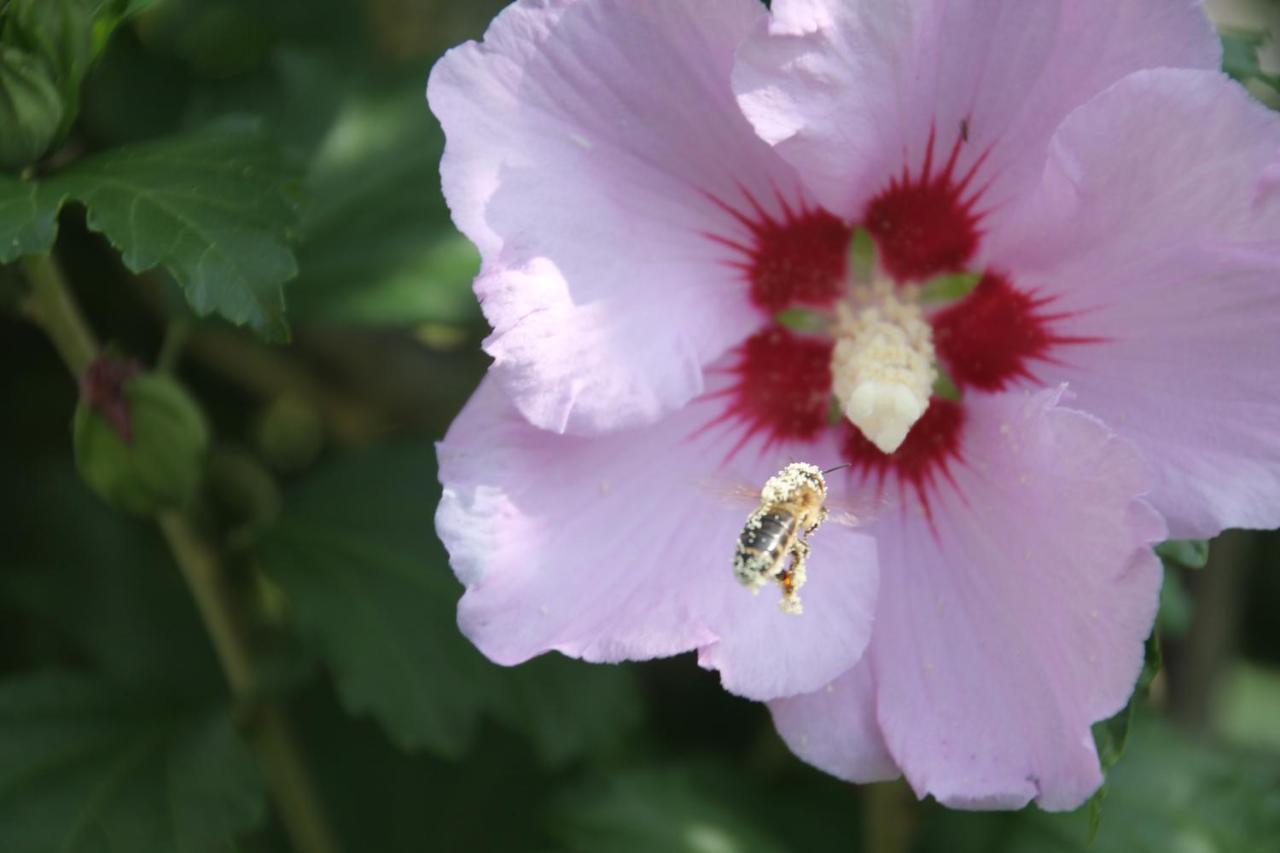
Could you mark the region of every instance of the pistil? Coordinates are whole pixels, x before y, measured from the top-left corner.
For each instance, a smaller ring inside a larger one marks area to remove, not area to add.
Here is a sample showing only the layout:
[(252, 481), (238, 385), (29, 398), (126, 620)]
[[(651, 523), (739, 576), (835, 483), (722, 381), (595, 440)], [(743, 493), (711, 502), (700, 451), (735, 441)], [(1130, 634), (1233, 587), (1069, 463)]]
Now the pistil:
[(918, 289), (910, 286), (900, 288), (878, 275), (869, 282), (855, 283), (849, 300), (838, 305), (832, 361), (833, 389), (844, 415), (880, 450), (888, 455), (900, 447), (914, 424), (925, 414), (937, 375), (931, 327), (924, 317), (918, 299)]

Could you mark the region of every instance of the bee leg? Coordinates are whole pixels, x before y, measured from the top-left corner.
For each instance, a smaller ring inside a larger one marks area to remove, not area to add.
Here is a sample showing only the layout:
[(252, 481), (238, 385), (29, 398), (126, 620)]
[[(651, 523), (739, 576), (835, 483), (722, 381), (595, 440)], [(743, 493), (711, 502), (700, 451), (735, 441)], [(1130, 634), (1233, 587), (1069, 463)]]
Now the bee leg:
[(797, 591), (804, 585), (806, 578), (806, 564), (810, 549), (809, 544), (803, 539), (797, 539), (791, 550), (791, 562), (785, 571), (780, 575), (779, 579), (783, 592), (783, 597), (780, 603), (780, 608), (786, 613), (797, 615), (802, 614), (802, 605)]

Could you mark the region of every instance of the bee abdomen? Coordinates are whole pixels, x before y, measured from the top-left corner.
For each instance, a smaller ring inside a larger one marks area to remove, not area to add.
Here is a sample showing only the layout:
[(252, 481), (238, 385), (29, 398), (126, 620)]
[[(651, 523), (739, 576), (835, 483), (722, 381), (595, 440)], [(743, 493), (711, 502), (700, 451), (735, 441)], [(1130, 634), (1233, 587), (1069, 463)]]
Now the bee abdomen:
[(773, 510), (754, 514), (749, 518), (740, 535), (737, 545), (734, 562), (735, 574), (742, 583), (751, 586), (757, 586), (766, 582), (784, 557), (787, 546), (794, 537), (797, 521), (794, 515), (787, 511)]

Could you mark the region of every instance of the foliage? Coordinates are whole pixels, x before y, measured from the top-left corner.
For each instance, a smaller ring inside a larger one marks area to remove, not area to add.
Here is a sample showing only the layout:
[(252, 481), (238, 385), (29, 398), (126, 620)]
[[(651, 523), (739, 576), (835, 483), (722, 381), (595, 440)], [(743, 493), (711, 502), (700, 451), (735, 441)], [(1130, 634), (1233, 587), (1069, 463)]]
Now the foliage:
[[(728, 696), (689, 660), (618, 666), (591, 665), (551, 655), (508, 669), (487, 662), (456, 628), (459, 588), (431, 523), (440, 494), (433, 443), (486, 367), (477, 345), (485, 331), (470, 285), (479, 258), (450, 223), (437, 172), (444, 139), (421, 97), (427, 68), (449, 45), (477, 36), (504, 0), (460, 4), (433, 0), (0, 0), (0, 471), (0, 851), (280, 853), (294, 846), (290, 797), (307, 797), (297, 779), (282, 784), (264, 718), (287, 719), (333, 834), (347, 851), (841, 851), (861, 849), (868, 822), (863, 791), (808, 768), (786, 752), (763, 707)], [(915, 850), (1023, 853), (1093, 850), (1266, 850), (1280, 834), (1279, 637), (1268, 613), (1247, 623), (1248, 659), (1225, 661), (1208, 731), (1194, 741), (1166, 722), (1182, 642), (1192, 642), (1209, 544), (1182, 540), (1161, 545), (1167, 579), (1158, 626), (1172, 665), (1163, 671), (1155, 635), (1133, 703), (1094, 728), (1107, 794), (1076, 814), (958, 814), (927, 805), (915, 811)], [(108, 352), (139, 361), (161, 405), (132, 445), (79, 400), (84, 383), (55, 360), (51, 319), (32, 310), (31, 259), (49, 254)], [(1259, 63), (1257, 35), (1227, 33), (1225, 70), (1254, 87), (1278, 83)], [(142, 515), (118, 512), (120, 461), (145, 455), (145, 500), (123, 500)], [(929, 281), (928, 298), (960, 300), (978, 283), (969, 276)], [(249, 673), (228, 664), (228, 635), (250, 650)], [(866, 238), (850, 259), (864, 273), (876, 260)], [(811, 330), (815, 316), (792, 311), (786, 323)], [(220, 606), (236, 617), (231, 628), (216, 627)], [(167, 451), (144, 448), (158, 430)]]

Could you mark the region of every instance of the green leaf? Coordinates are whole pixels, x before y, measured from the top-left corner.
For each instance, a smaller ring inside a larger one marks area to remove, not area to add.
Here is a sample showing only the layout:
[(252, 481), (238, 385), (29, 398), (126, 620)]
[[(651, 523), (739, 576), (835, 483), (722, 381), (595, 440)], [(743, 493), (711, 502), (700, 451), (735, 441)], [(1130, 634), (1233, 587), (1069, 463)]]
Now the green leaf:
[(57, 208), (44, 204), (35, 185), (0, 174), (0, 264), (13, 262), (22, 256), (47, 252), (52, 247), (56, 234)]
[(373, 715), (403, 749), (423, 748), (454, 758), (468, 750), (481, 714), (492, 716), (529, 736), (542, 758), (553, 764), (614, 741), (639, 720), (639, 701), (628, 673), (616, 667), (597, 667), (552, 657), (509, 671), (487, 662), (457, 630), (454, 611), (461, 591), (450, 572), (443, 549), (432, 534), (431, 517), (439, 497), (434, 454), (430, 446), (403, 446), (348, 457), (319, 472), (286, 496), (284, 516), (262, 543), (261, 560), (269, 573), (285, 592), (297, 624), (318, 653), (330, 664), (344, 706), (352, 713)]
[[(1107, 810), (1114, 818), (1104, 822), (1091, 853), (1168, 853), (1172, 851), (1217, 851), (1236, 853), (1271, 853), (1280, 834), (1280, 765), (1272, 755), (1215, 749), (1191, 743), (1158, 720), (1143, 718), (1133, 733), (1128, 757), (1108, 777)], [(1064, 853), (1085, 849), (1080, 840), (1088, 820), (1087, 809), (1076, 813), (1052, 815), (1030, 810), (1001, 848), (1006, 853)]]
[(153, 524), (121, 516), (93, 495), (79, 478), (69, 459), (12, 460), (6, 468), (14, 486), (0, 494), (0, 512), (14, 531), (5, 541), (5, 570), (0, 573), (0, 600), (21, 611), (39, 634), (28, 641), (35, 646), (56, 648), (92, 666), (95, 671), (118, 680), (157, 682), (192, 695), (221, 695), (225, 683), (191, 596)]
[(0, 849), (30, 853), (100, 853), (114, 850), (143, 853), (226, 853), (237, 836), (255, 827), (264, 816), (264, 791), (254, 759), (236, 735), (225, 712), (167, 706), (157, 701), (155, 693), (132, 693), (83, 677), (57, 672), (0, 683)]
[(1168, 540), (1156, 547), (1156, 553), (1167, 563), (1190, 569), (1201, 569), (1205, 567), (1208, 561), (1210, 544), (1208, 540)]
[(135, 273), (163, 265), (181, 285), (192, 307), (198, 315), (218, 314), (235, 323), (249, 325), (271, 340), (287, 340), (282, 285), (297, 273), (296, 262), (288, 243), (298, 210), (292, 190), (297, 177), (268, 138), (253, 129), (227, 127), (117, 149), (79, 162), (45, 182), (39, 190), (41, 209), (58, 208), (69, 197), (87, 206), (89, 227), (104, 234), (122, 254), (125, 265)]
[(679, 767), (611, 773), (608, 779), (584, 787), (563, 800), (558, 829), (566, 848), (577, 853), (595, 853), (606, 850), (615, 853), (648, 853), (661, 850), (676, 853), (777, 853), (786, 849), (754, 824), (748, 813), (733, 807), (692, 773)]
[(1226, 29), (1220, 33), (1223, 49), (1222, 69), (1230, 76), (1244, 84), (1252, 80), (1259, 80), (1274, 89), (1280, 90), (1280, 75), (1270, 74), (1262, 70), (1259, 60), (1259, 49), (1271, 38), (1267, 32), (1259, 30), (1235, 29)]
[[(1125, 707), (1113, 717), (1095, 724), (1093, 730), (1099, 760), (1103, 773), (1107, 774), (1120, 760), (1125, 752), (1137, 707), (1146, 699), (1152, 682), (1161, 669), (1163, 659), (1158, 634), (1154, 630), (1146, 642), (1144, 650), (1144, 664), (1133, 693)], [(1102, 805), (1108, 794), (1106, 782), (1091, 798), (1086, 807), (1089, 818), (1087, 843), (1092, 845), (1100, 829)]]
[(479, 270), (479, 256), (473, 246), (453, 229), (440, 193), (427, 190), (438, 186), (439, 157), (443, 149), (443, 132), (421, 103), (421, 82), (416, 74), (410, 80), (362, 81), (337, 111), (314, 156), (307, 192), (311, 203), (303, 225), (303, 242), (299, 252), (300, 274), (292, 309), (300, 322), (405, 326), (423, 323), (469, 324), (477, 321), (480, 312), (470, 285)]
[(1221, 688), (1214, 697), (1214, 710), (1215, 728), (1225, 737), (1242, 746), (1266, 749), (1280, 756), (1280, 671), (1246, 663), (1237, 663), (1226, 675)]

